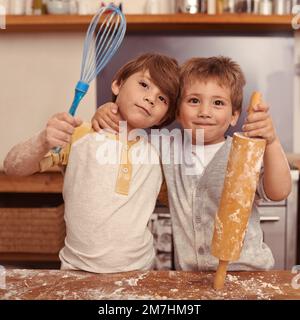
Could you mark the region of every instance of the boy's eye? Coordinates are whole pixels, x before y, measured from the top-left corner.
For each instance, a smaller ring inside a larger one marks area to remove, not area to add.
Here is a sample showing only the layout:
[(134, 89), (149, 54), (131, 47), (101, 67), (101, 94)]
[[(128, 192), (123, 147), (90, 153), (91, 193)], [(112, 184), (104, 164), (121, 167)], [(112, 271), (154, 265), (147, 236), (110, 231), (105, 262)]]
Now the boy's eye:
[(192, 98), (188, 100), (188, 102), (193, 104), (197, 104), (201, 101), (197, 98)]
[(142, 87), (147, 88), (148, 86), (146, 82), (142, 81), (139, 82), (139, 83)]
[(164, 97), (163, 96), (159, 96), (159, 100), (166, 104), (167, 104), (167, 99)]
[(217, 100), (213, 102), (215, 103), (214, 104), (217, 106), (223, 106), (226, 104), (221, 100)]

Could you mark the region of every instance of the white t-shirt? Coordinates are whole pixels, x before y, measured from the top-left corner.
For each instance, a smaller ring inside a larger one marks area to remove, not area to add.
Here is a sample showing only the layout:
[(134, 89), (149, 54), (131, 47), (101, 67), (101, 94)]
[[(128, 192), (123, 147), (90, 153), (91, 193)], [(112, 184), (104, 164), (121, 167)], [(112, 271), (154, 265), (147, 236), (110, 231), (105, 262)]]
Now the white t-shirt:
[[(143, 139), (129, 147), (118, 140), (110, 138), (105, 134), (89, 133), (72, 144), (67, 169), (65, 175), (63, 193), (65, 204), (66, 237), (65, 246), (60, 252), (60, 258), (62, 262), (62, 269), (77, 269), (99, 273), (126, 272), (126, 271), (150, 269), (153, 265), (155, 256), (153, 237), (147, 225), (155, 206), (162, 181), (162, 173), (158, 154), (152, 145)], [(131, 163), (129, 168), (122, 166), (119, 157), (116, 163), (105, 163), (106, 151), (110, 152), (114, 150), (128, 150), (130, 162), (134, 153), (142, 155), (150, 153), (152, 157), (157, 158), (157, 164)], [(126, 195), (126, 184), (129, 188)]]
[(194, 163), (195, 168), (196, 166), (196, 171), (197, 175), (202, 175), (203, 171), (213, 158), (214, 156), (220, 148), (224, 145), (225, 141), (216, 144), (206, 145), (192, 145), (192, 160)]

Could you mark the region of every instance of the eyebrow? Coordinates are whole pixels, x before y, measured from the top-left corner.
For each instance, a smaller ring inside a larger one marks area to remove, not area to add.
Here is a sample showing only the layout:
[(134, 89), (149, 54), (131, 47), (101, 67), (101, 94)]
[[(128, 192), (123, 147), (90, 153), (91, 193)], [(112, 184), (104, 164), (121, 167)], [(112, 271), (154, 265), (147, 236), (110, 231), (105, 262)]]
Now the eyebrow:
[[(200, 97), (203, 95), (199, 93), (190, 93), (183, 96), (185, 97), (192, 96)], [(226, 98), (222, 96), (212, 96), (212, 98), (216, 98), (224, 100), (228, 102), (231, 101)]]
[(222, 96), (213, 96), (213, 98), (217, 98), (222, 99), (228, 101), (230, 101), (228, 99)]
[(201, 94), (197, 93), (187, 93), (189, 94), (185, 94), (184, 97), (193, 96), (201, 97)]

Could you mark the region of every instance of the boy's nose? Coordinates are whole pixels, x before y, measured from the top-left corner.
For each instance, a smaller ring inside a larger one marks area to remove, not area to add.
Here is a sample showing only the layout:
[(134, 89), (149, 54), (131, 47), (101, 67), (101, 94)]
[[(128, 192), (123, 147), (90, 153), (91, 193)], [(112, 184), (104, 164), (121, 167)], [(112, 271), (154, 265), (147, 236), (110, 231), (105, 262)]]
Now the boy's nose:
[(198, 110), (198, 112), (197, 116), (199, 117), (203, 117), (208, 118), (206, 117), (211, 117), (210, 111), (210, 107), (208, 106), (201, 105)]
[(209, 114), (205, 113), (199, 112), (197, 116), (198, 118), (202, 117), (200, 118), (210, 118), (211, 116)]
[(151, 106), (154, 106), (154, 102), (152, 98), (148, 97), (144, 97), (144, 101), (148, 102)]

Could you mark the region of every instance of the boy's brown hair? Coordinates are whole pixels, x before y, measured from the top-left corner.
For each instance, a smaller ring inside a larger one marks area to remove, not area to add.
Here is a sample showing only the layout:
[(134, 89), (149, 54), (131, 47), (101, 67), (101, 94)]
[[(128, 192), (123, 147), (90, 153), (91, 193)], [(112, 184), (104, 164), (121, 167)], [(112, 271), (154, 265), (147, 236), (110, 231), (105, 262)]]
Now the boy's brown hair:
[[(177, 111), (177, 100), (179, 92), (179, 66), (177, 61), (173, 58), (163, 55), (155, 53), (146, 53), (130, 61), (122, 67), (114, 76), (113, 81), (117, 81), (118, 84), (126, 80), (135, 73), (142, 71), (149, 71), (152, 82), (169, 98), (168, 110), (163, 121), (158, 127), (162, 127), (172, 123), (175, 119)], [(116, 96), (113, 94), (113, 101), (116, 102)]]
[(216, 80), (219, 86), (220, 86), (229, 88), (231, 93), (232, 112), (238, 111), (241, 112), (243, 99), (243, 88), (246, 82), (244, 75), (239, 65), (230, 58), (222, 56), (217, 57), (201, 58), (193, 58), (188, 60), (181, 66), (180, 73), (180, 79), (181, 87), (180, 98), (183, 93), (185, 86), (190, 82), (195, 80), (198, 81), (205, 82), (209, 80)]

